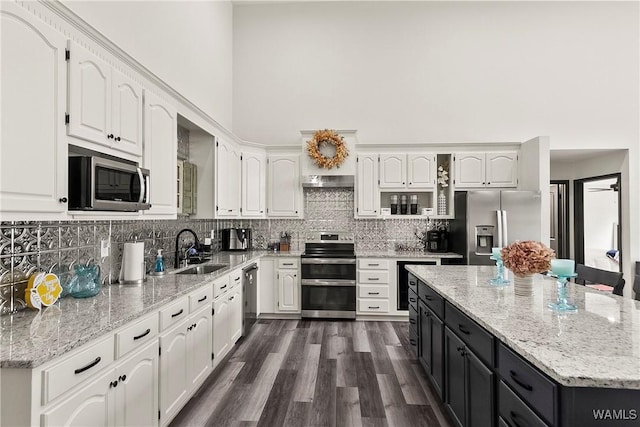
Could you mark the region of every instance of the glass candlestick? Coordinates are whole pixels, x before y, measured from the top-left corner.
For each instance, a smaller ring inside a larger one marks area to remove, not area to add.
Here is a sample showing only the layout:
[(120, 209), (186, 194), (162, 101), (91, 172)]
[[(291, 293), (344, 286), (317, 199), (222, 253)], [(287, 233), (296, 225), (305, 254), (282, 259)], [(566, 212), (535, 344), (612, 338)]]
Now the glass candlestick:
[(569, 278), (578, 276), (575, 273), (567, 275), (561, 275), (550, 273), (549, 276), (556, 278), (557, 290), (556, 302), (548, 304), (548, 308), (554, 311), (563, 312), (573, 312), (577, 311), (577, 306), (568, 302), (568, 295), (567, 282)]
[(491, 256), (491, 259), (496, 261), (496, 265), (497, 269), (496, 275), (494, 278), (490, 279), (490, 283), (495, 286), (507, 286), (510, 282), (504, 278), (504, 265), (502, 259)]

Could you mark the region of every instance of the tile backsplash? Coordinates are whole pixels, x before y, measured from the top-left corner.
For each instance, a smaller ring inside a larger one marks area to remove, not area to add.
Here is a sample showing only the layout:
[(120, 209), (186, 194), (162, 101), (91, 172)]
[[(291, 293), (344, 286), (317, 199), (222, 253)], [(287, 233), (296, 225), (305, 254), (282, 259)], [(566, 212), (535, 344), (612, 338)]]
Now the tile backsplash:
[[(354, 219), (354, 189), (322, 189), (310, 188), (304, 190), (305, 219), (220, 220), (180, 218), (173, 220), (20, 222), (0, 222), (0, 314), (7, 314), (25, 308), (24, 293), (28, 277), (35, 271), (52, 271), (59, 275), (62, 282), (69, 279), (74, 265), (92, 263), (99, 265), (103, 284), (117, 283), (124, 243), (130, 241), (144, 241), (148, 269), (152, 268), (157, 250), (162, 248), (167, 268), (173, 267), (176, 235), (182, 228), (189, 228), (195, 231), (201, 241), (214, 234), (212, 251), (220, 250), (220, 229), (232, 227), (247, 227), (252, 229), (253, 249), (266, 249), (269, 242), (277, 242), (281, 232), (287, 231), (292, 235), (291, 250), (303, 250), (307, 233), (311, 231), (331, 230), (353, 232), (356, 240), (356, 249), (361, 251), (388, 250), (398, 247), (417, 250), (422, 249), (421, 243), (415, 236), (415, 230), (424, 231), (430, 225), (426, 219)], [(101, 244), (105, 240), (110, 246), (110, 256), (101, 257)], [(182, 233), (180, 247), (185, 247), (193, 237), (188, 233)]]

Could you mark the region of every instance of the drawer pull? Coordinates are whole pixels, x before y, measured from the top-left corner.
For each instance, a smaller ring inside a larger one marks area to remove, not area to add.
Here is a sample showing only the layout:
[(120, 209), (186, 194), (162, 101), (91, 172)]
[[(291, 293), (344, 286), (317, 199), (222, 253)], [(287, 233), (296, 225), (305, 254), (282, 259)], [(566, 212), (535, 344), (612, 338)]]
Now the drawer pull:
[(178, 310), (178, 312), (171, 315), (172, 318), (174, 318), (182, 314), (185, 311), (182, 309), (181, 308), (179, 312)]
[(292, 266), (295, 264), (293, 263), (282, 263), (283, 266)]
[(510, 415), (511, 420), (515, 427), (521, 427), (521, 424), (516, 420), (520, 420), (522, 421), (520, 416), (515, 412), (514, 411), (510, 411), (509, 415)]
[(372, 281), (377, 281), (381, 279), (378, 277), (371, 277), (367, 280)]
[(148, 328), (145, 332), (140, 335), (132, 337), (134, 341), (142, 338), (146, 336), (151, 332), (150, 328)]
[(121, 382), (127, 381), (126, 380), (127, 376), (125, 375), (127, 374), (123, 375), (119, 376), (119, 377), (118, 381)]
[(460, 332), (464, 333), (462, 334), (470, 335), (470, 331), (467, 330), (464, 326), (465, 325), (459, 324), (459, 328)]
[(85, 366), (81, 368), (77, 369), (74, 370), (74, 374), (79, 374), (88, 370), (95, 366), (101, 361), (101, 357), (97, 357), (94, 361)]
[(429, 301), (433, 300), (433, 297), (427, 295), (426, 294), (424, 298)]
[(368, 292), (369, 295), (378, 295), (381, 293), (377, 292)]
[(416, 340), (412, 339), (409, 340), (411, 345), (416, 346)]
[(380, 306), (368, 306), (369, 309), (380, 309)]
[(416, 286), (416, 282), (410, 281), (409, 282), (409, 286), (414, 287)]
[(199, 303), (205, 301), (207, 298), (206, 294), (205, 296), (204, 296), (196, 301)]
[(220, 290), (227, 288), (227, 285), (223, 285), (225, 286), (220, 287)]
[(509, 373), (512, 380), (521, 387), (528, 391), (532, 391), (534, 389), (531, 385), (524, 383), (520, 380), (517, 377), (517, 373), (510, 369)]
[(410, 319), (410, 323), (412, 324), (416, 324), (416, 320), (414, 319)]
[(229, 301), (233, 301), (235, 297), (236, 296), (231, 296), (229, 299)]
[(377, 263), (369, 263), (368, 266), (371, 267), (378, 266), (381, 264)]
[(415, 303), (416, 301), (416, 299), (414, 298), (409, 297), (411, 298), (409, 298), (410, 302), (411, 302)]
[(118, 383), (118, 381), (113, 381), (111, 382), (110, 383), (110, 388), (113, 388), (117, 387)]
[(239, 281), (241, 279), (240, 275), (239, 277), (237, 277), (233, 280), (235, 281)]

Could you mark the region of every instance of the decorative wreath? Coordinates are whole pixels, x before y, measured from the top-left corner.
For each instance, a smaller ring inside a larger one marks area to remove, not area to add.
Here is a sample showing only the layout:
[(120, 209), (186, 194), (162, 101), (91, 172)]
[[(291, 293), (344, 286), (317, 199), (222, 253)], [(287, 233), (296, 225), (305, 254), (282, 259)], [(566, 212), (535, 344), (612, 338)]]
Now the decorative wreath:
[[(319, 130), (314, 133), (313, 139), (307, 142), (307, 151), (317, 166), (331, 170), (334, 166), (339, 167), (345, 160), (349, 153), (342, 136), (338, 135), (335, 131), (326, 129), (324, 130)], [(330, 144), (334, 146), (336, 151), (334, 156), (330, 158), (324, 155), (320, 151), (320, 147), (326, 144)]]

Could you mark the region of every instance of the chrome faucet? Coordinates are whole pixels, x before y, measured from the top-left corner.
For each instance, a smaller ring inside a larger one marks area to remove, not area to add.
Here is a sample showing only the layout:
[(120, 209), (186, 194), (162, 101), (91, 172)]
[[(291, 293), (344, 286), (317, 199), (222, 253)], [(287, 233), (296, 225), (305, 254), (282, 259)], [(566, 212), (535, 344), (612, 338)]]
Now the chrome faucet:
[(200, 249), (200, 243), (196, 233), (192, 230), (186, 228), (179, 231), (176, 236), (175, 247), (175, 258), (174, 267), (176, 268), (180, 267), (180, 258), (179, 241), (180, 235), (184, 232), (190, 232), (194, 236), (195, 242), (193, 246), (191, 246), (185, 251), (183, 260), (185, 261), (185, 264), (188, 264), (188, 255), (189, 251), (193, 248), (199, 251)]

